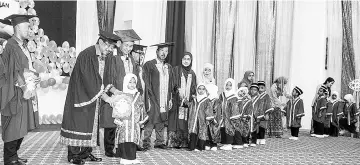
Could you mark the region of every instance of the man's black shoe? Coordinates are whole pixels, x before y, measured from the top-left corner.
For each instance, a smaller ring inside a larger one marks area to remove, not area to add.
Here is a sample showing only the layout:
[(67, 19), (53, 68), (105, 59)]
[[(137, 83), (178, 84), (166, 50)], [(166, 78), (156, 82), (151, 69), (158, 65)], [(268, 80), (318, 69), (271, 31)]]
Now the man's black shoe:
[(167, 149), (169, 148), (164, 144), (160, 144), (162, 145), (158, 145), (154, 146), (154, 148)]
[(85, 161), (81, 159), (71, 159), (69, 162), (73, 164), (77, 164), (81, 165), (85, 164)]
[(96, 158), (94, 155), (90, 154), (89, 155), (86, 159), (87, 160), (93, 161), (96, 162), (101, 162), (102, 160), (102, 158)]

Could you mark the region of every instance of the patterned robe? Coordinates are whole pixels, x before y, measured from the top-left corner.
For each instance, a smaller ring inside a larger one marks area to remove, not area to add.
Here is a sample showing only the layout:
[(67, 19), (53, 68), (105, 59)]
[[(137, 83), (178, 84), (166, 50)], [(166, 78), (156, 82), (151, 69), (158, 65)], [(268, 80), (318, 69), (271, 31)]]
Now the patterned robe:
[(332, 114), (333, 110), (332, 111), (333, 107), (332, 105), (333, 105), (329, 100), (326, 105), (327, 108), (325, 114), (324, 127), (326, 128), (330, 128), (332, 118), (333, 112)]
[(211, 100), (209, 104), (210, 104), (210, 109), (209, 107), (210, 113), (212, 110), (212, 115), (215, 116), (214, 120), (210, 121), (208, 121), (208, 125), (210, 129), (210, 133), (214, 143), (220, 143), (221, 139), (220, 128), (219, 122), (221, 121), (221, 101), (218, 99), (215, 99)]
[(340, 126), (339, 125), (339, 116), (342, 111), (344, 111), (341, 109), (345, 106), (344, 105), (341, 101), (337, 100), (333, 102), (332, 105), (332, 115), (331, 124), (336, 127)]
[(232, 120), (234, 124), (235, 130), (240, 132), (241, 136), (245, 137), (249, 135), (250, 127), (250, 120), (249, 120), (252, 109), (252, 101), (248, 99), (241, 99), (243, 100), (238, 100), (238, 108), (240, 116), (240, 118), (236, 120)]
[(141, 138), (140, 130), (140, 126), (139, 122), (141, 118), (141, 113), (143, 112), (144, 106), (144, 102), (143, 98), (138, 91), (134, 96), (134, 99), (132, 103), (132, 110), (131, 115), (129, 119), (122, 120), (121, 119), (119, 124), (117, 124), (117, 127), (115, 135), (115, 148), (119, 145), (117, 144), (128, 142), (132, 142), (138, 145), (140, 144)]
[(266, 129), (268, 126), (269, 113), (273, 111), (275, 109), (272, 106), (271, 99), (269, 95), (265, 92), (264, 92), (258, 97), (260, 97), (259, 100), (260, 101), (262, 105), (262, 109), (260, 109), (264, 112), (260, 112), (264, 114), (264, 118), (261, 119), (260, 124), (259, 126)]
[(205, 98), (199, 101), (195, 101), (195, 100), (191, 103), (189, 111), (188, 125), (189, 131), (189, 135), (192, 133), (196, 134), (200, 140), (204, 140), (204, 141), (209, 139), (208, 134), (206, 121), (206, 117), (210, 117), (213, 116), (212, 110), (210, 106), (211, 106), (211, 103), (209, 99), (207, 98)]
[(225, 127), (225, 131), (227, 135), (234, 136), (235, 134), (235, 129), (231, 122), (231, 120), (230, 118), (235, 116), (239, 114), (237, 102), (238, 98), (234, 95), (230, 95), (229, 97), (225, 97), (225, 96), (224, 92), (220, 97), (219, 99), (220, 99), (222, 104), (221, 105), (221, 118), (219, 126), (221, 127)]
[(319, 96), (315, 103), (313, 107), (313, 120), (314, 120), (320, 123), (324, 123), (325, 121), (326, 109), (327, 109), (326, 107), (327, 101), (325, 97), (326, 96), (321, 96), (320, 98)]
[(285, 108), (283, 109), (286, 111), (286, 115), (287, 123), (286, 123), (288, 128), (293, 127), (301, 127), (301, 117), (305, 115), (304, 110), (303, 100), (298, 97), (299, 98), (289, 100), (287, 103)]
[(261, 101), (260, 100), (260, 95), (253, 97), (252, 100), (252, 107), (253, 107), (252, 111), (250, 115), (250, 131), (253, 132), (258, 131), (258, 127), (260, 126), (260, 122), (261, 118), (263, 118), (265, 114), (264, 113), (263, 109), (263, 105)]

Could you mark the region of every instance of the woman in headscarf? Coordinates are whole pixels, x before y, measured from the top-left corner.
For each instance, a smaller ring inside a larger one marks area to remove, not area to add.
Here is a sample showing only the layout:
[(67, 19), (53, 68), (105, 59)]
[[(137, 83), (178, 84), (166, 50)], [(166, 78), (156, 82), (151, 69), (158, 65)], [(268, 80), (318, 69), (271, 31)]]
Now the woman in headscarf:
[(288, 81), (285, 77), (280, 77), (276, 79), (271, 87), (271, 91), (270, 91), (269, 95), (272, 101), (272, 107), (274, 107), (274, 109), (269, 115), (269, 120), (268, 124), (269, 124), (268, 130), (268, 134), (270, 137), (274, 137), (281, 138), (281, 134), (282, 136), (283, 134), (282, 113), (285, 111), (281, 110), (285, 107), (286, 103), (287, 102), (282, 102), (280, 98), (281, 96), (285, 96), (287, 98), (291, 98), (291, 97), (288, 93), (287, 95), (286, 89), (285, 87)]
[[(142, 112), (144, 108), (144, 102), (143, 97), (141, 97), (136, 87), (137, 83), (137, 76), (129, 72), (124, 78), (123, 86), (123, 90), (122, 94), (127, 97), (130, 97), (131, 103), (128, 102), (130, 110), (131, 111), (130, 116), (125, 117), (121, 117), (115, 118), (114, 122), (117, 126), (115, 134), (115, 148), (116, 152), (115, 157), (121, 157), (120, 164), (132, 164), (141, 163), (136, 158), (137, 145), (139, 145), (140, 141), (140, 120)], [(121, 108), (121, 112), (125, 109)], [(113, 111), (116, 111), (116, 106)]]
[(188, 125), (187, 121), (188, 117), (188, 109), (193, 97), (191, 96), (196, 95), (196, 76), (193, 70), (191, 69), (192, 65), (193, 55), (189, 52), (185, 52), (183, 57), (181, 66), (174, 67), (172, 71), (174, 76), (173, 80), (174, 88), (172, 92), (173, 104), (172, 108), (169, 112), (168, 117), (168, 147), (181, 148), (187, 148), (188, 138), (187, 132), (188, 130)]
[(352, 94), (348, 94), (344, 96), (345, 102), (345, 109), (344, 107), (342, 114), (341, 112), (342, 117), (339, 121), (341, 132), (340, 130), (340, 135), (343, 135), (345, 132), (345, 130), (351, 133), (352, 134), (356, 133), (356, 128), (355, 124), (357, 121), (357, 116), (358, 114), (355, 101)]
[(209, 63), (205, 63), (203, 70), (202, 75), (200, 82), (204, 83), (205, 85), (210, 84), (215, 84), (214, 71), (214, 67), (213, 65)]
[(331, 96), (330, 99), (332, 109), (332, 113), (331, 117), (329, 135), (335, 137), (337, 137), (339, 133), (338, 127), (339, 129), (339, 123), (338, 119), (339, 113), (341, 113), (342, 112), (343, 104), (339, 96), (338, 92), (334, 91), (333, 91)]
[(221, 137), (221, 143), (225, 145), (221, 147), (220, 148), (220, 149), (225, 150), (232, 150), (232, 145), (234, 141), (235, 130), (230, 120), (238, 115), (239, 115), (237, 101), (238, 99), (236, 95), (236, 87), (235, 80), (231, 78), (229, 78), (225, 81), (224, 86), (224, 91), (221, 95), (219, 99), (222, 103), (221, 108), (221, 119), (219, 122)]
[(238, 88), (243, 87), (247, 87), (249, 89), (251, 84), (254, 82), (254, 72), (252, 71), (246, 71), (243, 78), (238, 84)]

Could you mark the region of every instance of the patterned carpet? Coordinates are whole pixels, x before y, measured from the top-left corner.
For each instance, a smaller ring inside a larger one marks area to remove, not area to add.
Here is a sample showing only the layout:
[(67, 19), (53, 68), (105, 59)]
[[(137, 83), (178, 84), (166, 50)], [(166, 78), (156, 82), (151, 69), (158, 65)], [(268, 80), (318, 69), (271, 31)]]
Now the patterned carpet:
[[(267, 144), (263, 146), (258, 146), (253, 148), (249, 148), (230, 151), (210, 151), (192, 152), (181, 149), (160, 150), (156, 149), (146, 152), (142, 152), (138, 153), (138, 157), (143, 164), (155, 164), (159, 165), (166, 164), (172, 164), (170, 165), (181, 164), (185, 165), (192, 164), (315, 164), (350, 164), (352, 165), (360, 163), (360, 139), (345, 137), (319, 139), (310, 137), (307, 133), (301, 132), (299, 141), (294, 141), (287, 139), (288, 135), (284, 135), (282, 139), (267, 139)], [(68, 164), (66, 160), (67, 152), (67, 148), (59, 143), (59, 131), (48, 131), (46, 132), (32, 132), (27, 135), (19, 152), (20, 157), (28, 159), (30, 165)], [(85, 164), (99, 164), (104, 165), (119, 164), (119, 159), (105, 157), (103, 151), (98, 146), (93, 153), (97, 156), (103, 158), (103, 162), (99, 163), (92, 163), (88, 162)], [(0, 149), (1, 157), (0, 164), (4, 164), (2, 156), (3, 150), (3, 142), (0, 140)]]

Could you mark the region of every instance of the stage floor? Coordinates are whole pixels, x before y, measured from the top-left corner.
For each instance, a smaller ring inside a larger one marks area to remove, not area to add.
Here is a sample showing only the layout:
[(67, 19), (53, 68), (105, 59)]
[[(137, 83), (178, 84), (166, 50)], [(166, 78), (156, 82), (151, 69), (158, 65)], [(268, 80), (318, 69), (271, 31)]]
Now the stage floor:
[[(313, 138), (303, 132), (299, 141), (294, 141), (287, 139), (287, 133), (280, 139), (273, 138), (267, 140), (267, 144), (263, 146), (258, 146), (253, 148), (249, 148), (230, 151), (210, 151), (192, 152), (181, 149), (177, 149), (163, 150), (155, 149), (145, 152), (138, 152), (138, 157), (143, 164), (169, 164), (173, 165), (178, 164), (182, 164), (186, 165), (193, 164), (278, 164), (349, 164), (359, 164), (360, 160), (360, 139), (345, 137), (341, 137), (335, 138), (331, 137), (323, 139)], [(32, 132), (27, 135), (19, 152), (20, 157), (29, 159), (29, 165), (36, 165), (67, 164), (67, 148), (59, 143), (59, 131), (49, 131), (45, 132)], [(94, 150), (93, 154), (104, 159), (102, 163), (92, 163), (88, 162), (85, 164), (119, 165), (119, 159), (113, 158), (108, 158), (104, 156), (104, 152), (98, 147)], [(3, 142), (0, 140), (0, 149), (1, 157), (0, 164), (3, 164)]]

